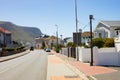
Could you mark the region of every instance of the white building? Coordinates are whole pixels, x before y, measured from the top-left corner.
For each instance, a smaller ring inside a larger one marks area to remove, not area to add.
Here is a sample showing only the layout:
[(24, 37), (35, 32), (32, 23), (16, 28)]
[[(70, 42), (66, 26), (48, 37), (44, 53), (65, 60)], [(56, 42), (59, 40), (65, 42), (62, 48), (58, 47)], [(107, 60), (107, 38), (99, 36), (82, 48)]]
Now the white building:
[(46, 47), (51, 48), (55, 45), (57, 44), (57, 38), (58, 40), (58, 44), (61, 44), (61, 39), (58, 38), (54, 36), (49, 36), (47, 37), (41, 37), (35, 38), (35, 44), (36, 48), (41, 48), (43, 44), (44, 43)]
[(10, 44), (11, 44), (12, 39), (11, 36), (11, 32), (1, 27), (0, 28), (0, 44), (5, 44), (6, 46)]
[[(84, 44), (89, 45), (90, 39), (91, 38), (90, 33), (89, 31), (85, 31), (87, 32), (83, 32), (81, 35), (81, 43), (86, 43)], [(94, 35), (92, 32), (92, 37), (93, 39)]]
[(67, 45), (67, 43), (72, 42), (73, 42), (73, 37), (66, 37), (68, 38), (64, 38), (64, 45)]
[(94, 38), (113, 38), (118, 36), (120, 32), (120, 21), (100, 21), (97, 25), (94, 31)]

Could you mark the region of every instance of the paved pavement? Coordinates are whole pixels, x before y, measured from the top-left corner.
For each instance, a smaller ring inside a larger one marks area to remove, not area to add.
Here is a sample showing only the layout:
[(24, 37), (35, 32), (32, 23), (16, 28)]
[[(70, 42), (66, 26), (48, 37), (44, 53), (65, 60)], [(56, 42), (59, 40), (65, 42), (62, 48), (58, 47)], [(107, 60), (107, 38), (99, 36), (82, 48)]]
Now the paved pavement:
[[(119, 75), (120, 77), (120, 67), (111, 67), (95, 66), (91, 66), (87, 63), (83, 63), (79, 61), (76, 61), (76, 59), (69, 57), (69, 58), (59, 53), (55, 53), (54, 51), (51, 52), (47, 54), (51, 54), (52, 55), (48, 55), (48, 67), (47, 76), (47, 80), (120, 80)], [(16, 57), (15, 54), (14, 56), (8, 57), (2, 57), (0, 58), (0, 62), (8, 60)], [(27, 53), (23, 53), (19, 55), (17, 55), (17, 57), (23, 55)]]
[(48, 58), (48, 69), (47, 73), (48, 71), (47, 75), (47, 77), (48, 75), (47, 80), (82, 80), (79, 76), (66, 65), (65, 64), (60, 58), (54, 55), (49, 55)]
[(118, 68), (114, 67), (110, 68), (112, 67), (95, 66), (91, 66), (87, 63), (82, 63), (84, 62), (77, 61), (73, 58), (69, 57), (69, 58), (63, 55), (58, 53), (52, 52), (53, 54), (62, 60), (70, 66), (70, 68), (74, 69), (72, 70), (76, 72), (77, 70), (78, 74), (82, 75), (81, 74), (81, 73), (87, 76), (88, 79), (89, 77), (89, 80), (120, 80), (119, 75), (120, 77), (120, 67), (116, 67)]
[(31, 51), (30, 53), (20, 57), (13, 59), (11, 59), (11, 60), (0, 63), (0, 80), (46, 80), (47, 78), (47, 60), (48, 62), (47, 57), (47, 55), (43, 53), (45, 52), (42, 50), (33, 50), (35, 51)]

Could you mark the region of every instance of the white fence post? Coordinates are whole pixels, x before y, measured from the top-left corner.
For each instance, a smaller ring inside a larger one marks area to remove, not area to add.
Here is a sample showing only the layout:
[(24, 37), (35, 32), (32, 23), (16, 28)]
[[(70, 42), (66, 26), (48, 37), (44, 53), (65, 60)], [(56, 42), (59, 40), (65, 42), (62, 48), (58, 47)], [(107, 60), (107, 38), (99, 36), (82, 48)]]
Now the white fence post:
[(94, 65), (98, 65), (98, 47), (93, 47), (93, 63)]

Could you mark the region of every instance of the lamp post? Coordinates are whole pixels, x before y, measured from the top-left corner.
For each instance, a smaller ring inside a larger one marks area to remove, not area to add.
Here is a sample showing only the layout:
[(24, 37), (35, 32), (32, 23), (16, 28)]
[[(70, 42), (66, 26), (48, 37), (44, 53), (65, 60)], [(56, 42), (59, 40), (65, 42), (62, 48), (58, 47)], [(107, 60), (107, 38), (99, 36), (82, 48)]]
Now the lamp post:
[(93, 52), (92, 39), (92, 23), (93, 15), (89, 15), (90, 23), (90, 41), (91, 53), (91, 59), (90, 66), (93, 66)]

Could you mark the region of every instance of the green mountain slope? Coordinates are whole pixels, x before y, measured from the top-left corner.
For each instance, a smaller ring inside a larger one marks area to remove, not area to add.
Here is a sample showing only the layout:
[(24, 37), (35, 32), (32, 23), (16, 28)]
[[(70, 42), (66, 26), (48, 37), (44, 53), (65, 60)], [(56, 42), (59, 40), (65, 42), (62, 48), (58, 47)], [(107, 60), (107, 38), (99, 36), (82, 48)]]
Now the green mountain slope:
[(35, 28), (37, 27), (33, 27), (19, 26), (14, 24), (10, 22), (2, 21), (0, 21), (0, 27), (2, 27), (12, 32), (12, 40), (19, 41), (32, 42), (34, 41), (35, 37), (37, 37), (43, 34), (42, 33), (40, 30), (41, 29)]

